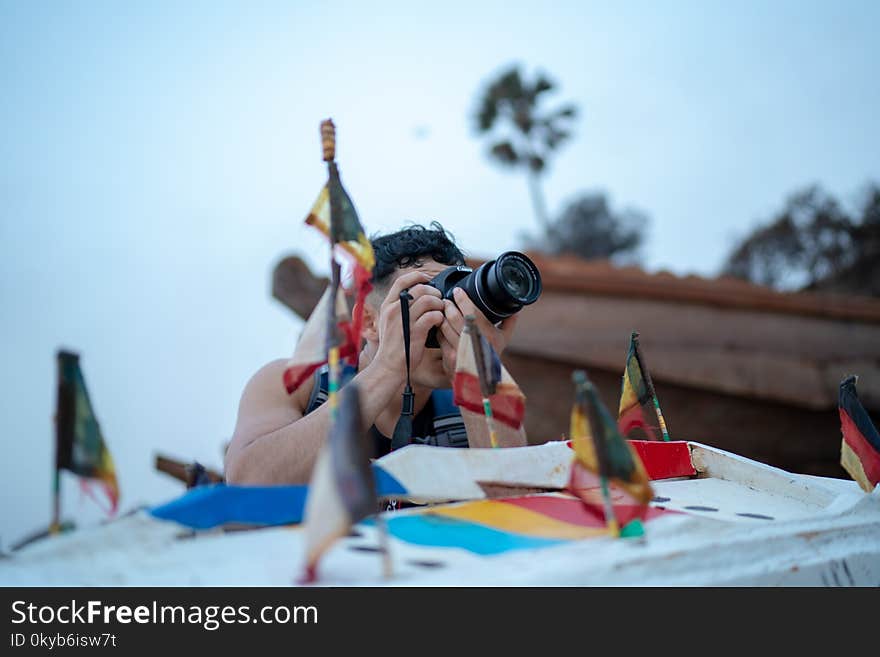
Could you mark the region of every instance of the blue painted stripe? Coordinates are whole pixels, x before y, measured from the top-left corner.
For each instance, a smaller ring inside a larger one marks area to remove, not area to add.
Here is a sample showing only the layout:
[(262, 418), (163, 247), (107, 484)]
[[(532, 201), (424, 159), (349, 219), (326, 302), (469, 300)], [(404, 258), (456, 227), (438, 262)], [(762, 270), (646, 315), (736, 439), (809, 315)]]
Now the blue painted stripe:
[[(562, 539), (540, 538), (493, 529), (485, 526), (462, 520), (424, 513), (419, 514), (387, 518), (387, 524), (390, 534), (400, 540), (421, 546), (464, 549), (479, 555), (492, 555), (514, 550), (543, 548), (567, 542)], [(374, 520), (368, 519), (363, 524), (374, 524)]]
[(307, 490), (307, 486), (283, 486), (265, 487), (231, 486), (216, 484), (193, 488), (177, 499), (151, 510), (153, 516), (167, 520), (171, 520), (195, 529), (207, 529), (230, 523), (237, 523), (264, 526), (298, 523), (302, 520)]
[[(161, 519), (171, 520), (195, 529), (207, 529), (232, 523), (265, 526), (289, 524), (302, 522), (308, 486), (236, 486), (215, 484), (193, 488), (174, 500), (151, 510), (152, 515)], [(373, 470), (378, 496), (395, 497), (407, 494), (407, 489), (394, 477), (378, 465), (373, 464)]]
[(374, 462), (372, 465), (377, 493), (381, 497), (390, 497), (400, 495), (406, 495), (409, 491), (394, 477), (383, 468)]

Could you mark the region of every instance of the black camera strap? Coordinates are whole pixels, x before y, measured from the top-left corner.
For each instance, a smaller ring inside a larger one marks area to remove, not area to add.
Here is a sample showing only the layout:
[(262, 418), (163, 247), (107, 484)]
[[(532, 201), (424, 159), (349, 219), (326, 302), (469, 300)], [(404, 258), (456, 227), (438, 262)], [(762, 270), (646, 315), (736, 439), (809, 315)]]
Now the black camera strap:
[(410, 444), (412, 437), (412, 426), (414, 411), (414, 394), (411, 387), (410, 374), (410, 324), (409, 303), (413, 297), (409, 294), (408, 290), (404, 290), (400, 295), (401, 312), (406, 366), (406, 383), (402, 398), (402, 411), (394, 430), (391, 443), (391, 449), (395, 450)]

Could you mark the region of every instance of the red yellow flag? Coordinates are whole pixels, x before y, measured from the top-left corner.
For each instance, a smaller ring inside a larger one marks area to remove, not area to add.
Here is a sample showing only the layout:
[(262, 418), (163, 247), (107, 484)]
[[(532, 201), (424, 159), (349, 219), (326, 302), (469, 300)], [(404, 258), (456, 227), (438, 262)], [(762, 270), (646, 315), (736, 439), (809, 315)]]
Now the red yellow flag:
[[(336, 177), (343, 214), (337, 245), (366, 271), (371, 272), (375, 264), (375, 258), (371, 243), (367, 238), (349, 196)], [(331, 185), (329, 181), (321, 190), (305, 221), (309, 225), (313, 226), (331, 240), (331, 220), (330, 189)]]
[(652, 440), (669, 440), (669, 438), (653, 385), (640, 350), (637, 331), (632, 333), (623, 377), (617, 425), (623, 437), (632, 438), (646, 437)]
[(601, 511), (603, 502), (601, 491), (601, 478), (606, 478), (611, 488), (611, 498), (618, 521), (624, 526), (634, 518), (644, 518), (653, 493), (647, 473), (639, 457), (628, 441), (623, 438), (607, 409), (598, 397), (594, 387), (586, 378), (585, 374), (580, 372), (576, 374), (576, 392), (570, 420), (570, 439), (575, 453), (568, 488), (587, 504)]
[[(335, 258), (336, 246), (348, 256), (353, 265), (352, 276), (353, 282), (349, 287), (354, 297), (351, 319), (344, 327), (346, 340), (356, 346), (355, 350), (347, 355), (352, 366), (357, 364), (356, 360), (360, 345), (365, 299), (372, 287), (371, 281), (375, 258), (371, 242), (366, 235), (351, 199), (342, 184), (335, 160), (335, 127), (331, 119), (321, 123), (322, 144), (328, 168), (328, 179), (304, 221), (323, 233), (330, 240), (332, 269), (338, 273), (339, 265)], [(338, 284), (339, 280), (334, 274), (333, 282)], [(340, 358), (346, 358), (346, 354), (340, 353)], [(329, 342), (328, 347), (337, 343)]]
[[(456, 360), (456, 367), (453, 382), (454, 402), (459, 406), (475, 413), (484, 413), (484, 392), (488, 394), (492, 417), (514, 429), (519, 429), (522, 425), (525, 412), (525, 397), (518, 385), (501, 363), (498, 354), (487, 340), (481, 334), (477, 336), (482, 347), (482, 358), (478, 360), (471, 337), (471, 324), (467, 323), (460, 337)], [(483, 382), (481, 386), (481, 371)]]

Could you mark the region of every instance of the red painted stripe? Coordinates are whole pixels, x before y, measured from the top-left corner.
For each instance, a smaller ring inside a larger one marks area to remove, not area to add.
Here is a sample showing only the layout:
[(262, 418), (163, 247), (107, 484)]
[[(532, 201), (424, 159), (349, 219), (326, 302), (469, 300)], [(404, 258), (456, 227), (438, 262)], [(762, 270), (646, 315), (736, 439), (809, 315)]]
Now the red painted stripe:
[[(690, 452), (687, 441), (651, 441), (629, 440), (642, 462), (650, 480), (659, 480), (678, 477), (696, 476), (696, 471), (690, 459)], [(572, 449), (572, 441), (568, 440), (566, 444)]]
[(862, 434), (855, 423), (843, 408), (839, 409), (843, 438), (860, 460), (864, 472), (872, 486), (876, 486), (880, 481), (880, 455)]
[[(560, 521), (584, 527), (605, 527), (604, 513), (601, 506), (586, 503), (579, 499), (553, 496), (527, 496), (523, 497), (502, 499), (498, 501), (530, 510)], [(615, 513), (622, 522), (626, 522), (639, 515), (639, 509), (637, 505), (625, 504), (614, 504)], [(646, 511), (645, 519), (649, 520), (673, 511), (648, 507)]]
[(688, 477), (696, 475), (696, 471), (691, 461), (689, 448), (686, 441), (657, 441), (629, 440), (631, 444), (642, 461), (651, 480), (659, 480), (678, 477)]
[[(472, 412), (483, 414), (482, 394), (478, 377), (468, 372), (459, 371), (454, 374), (453, 386), (455, 404)], [(500, 422), (515, 429), (520, 428), (525, 412), (524, 398), (520, 395), (512, 394), (506, 394), (502, 392), (489, 396), (493, 417)]]

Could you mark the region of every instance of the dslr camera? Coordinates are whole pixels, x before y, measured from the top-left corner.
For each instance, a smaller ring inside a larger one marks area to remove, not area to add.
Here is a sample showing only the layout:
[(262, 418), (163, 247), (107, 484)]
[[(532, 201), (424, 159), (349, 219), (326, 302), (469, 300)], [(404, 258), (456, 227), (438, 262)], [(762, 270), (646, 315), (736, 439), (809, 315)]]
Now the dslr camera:
[[(440, 290), (443, 299), (454, 301), (453, 294), (454, 288), (462, 288), (474, 304), (486, 317), (491, 323), (495, 324), (520, 311), (523, 306), (533, 304), (542, 292), (541, 276), (535, 264), (521, 252), (509, 251), (503, 253), (495, 259), (485, 262), (475, 270), (465, 266), (452, 266), (445, 269), (426, 284)], [(432, 328), (427, 336), (426, 347), (439, 348), (437, 328)]]

